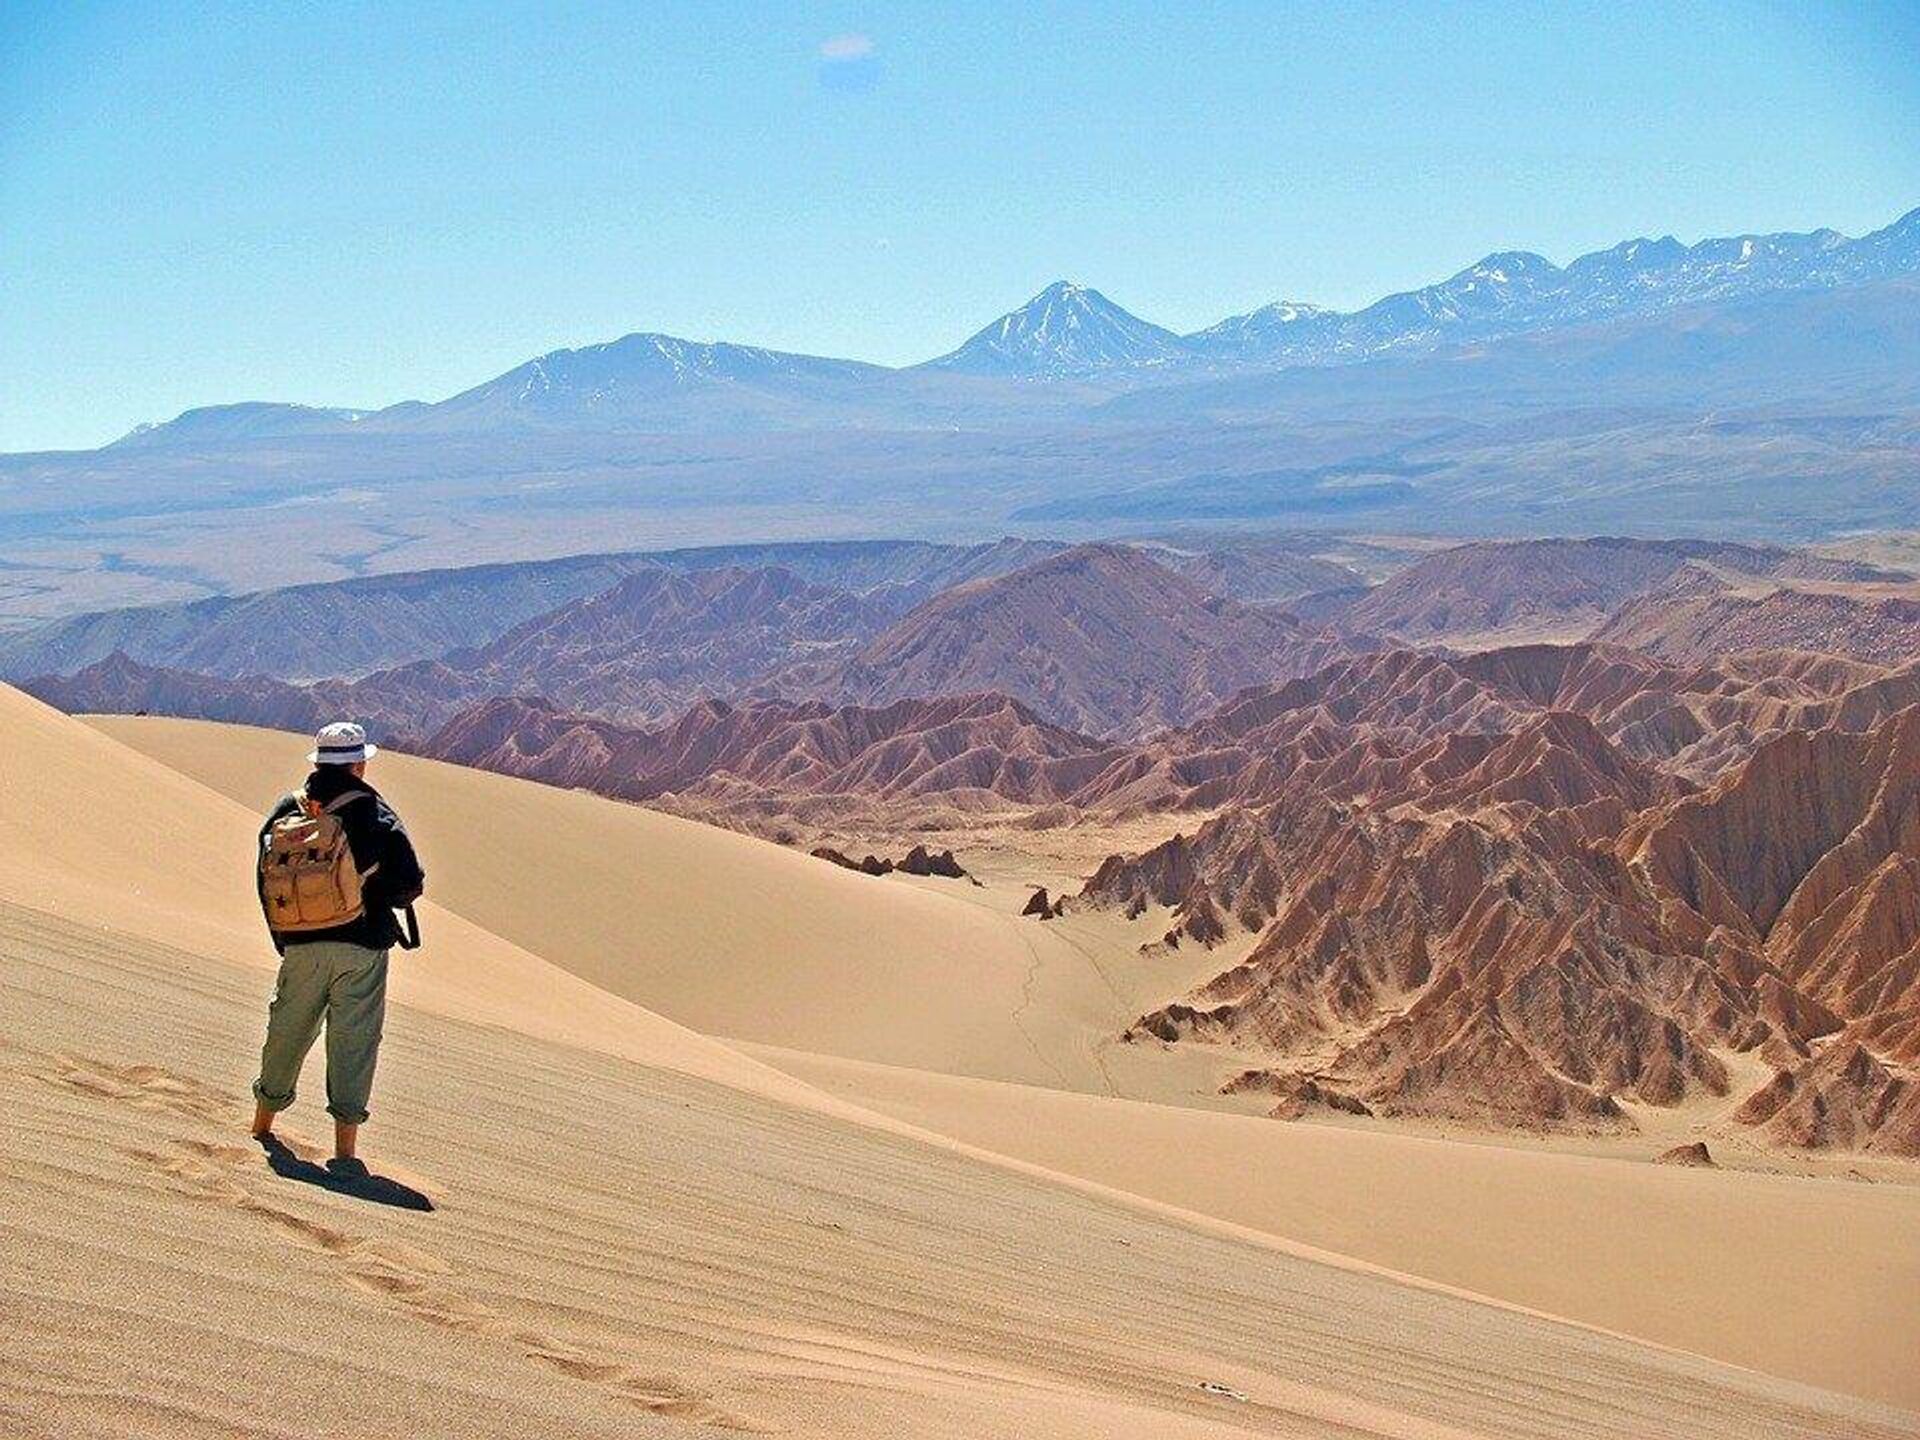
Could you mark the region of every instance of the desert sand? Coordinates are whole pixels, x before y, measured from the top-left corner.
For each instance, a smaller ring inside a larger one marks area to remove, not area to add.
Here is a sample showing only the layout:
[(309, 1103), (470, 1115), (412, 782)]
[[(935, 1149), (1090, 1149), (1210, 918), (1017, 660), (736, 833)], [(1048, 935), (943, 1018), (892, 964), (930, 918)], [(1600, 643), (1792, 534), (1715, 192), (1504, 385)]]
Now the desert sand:
[[(817, 1049), (890, 1064), (1098, 1091), (1104, 1087), (1090, 1048), (1118, 1013), (1098, 973), (1060, 936), (926, 888), (886, 886), (792, 850), (638, 807), (443, 763), (389, 754), (376, 778), (399, 806), (426, 860), (431, 894), (458, 913), (590, 982), (705, 1034)], [(261, 729), (155, 718), (99, 717), (88, 722), (261, 813), (304, 774), (298, 737)]]
[[(1007, 889), (856, 875), (776, 846), (610, 801), (402, 756), (384, 756), (379, 774), (428, 854), (434, 893), (473, 923), (630, 1002), (629, 1011), (754, 1044), (755, 1055), (813, 1087), (803, 1096), (768, 1089), (767, 1071), (704, 1076), (804, 1107), (825, 1097), (1158, 1205), (1268, 1240), (1315, 1247), (1387, 1269), (1761, 1371), (1904, 1407), (1920, 1404), (1909, 1338), (1920, 1325), (1920, 1186), (1664, 1168), (1631, 1160), (1270, 1120), (1191, 1107), (1223, 1104), (1200, 1078), (1107, 1043), (1138, 1006), (1138, 958), (1125, 942), (1101, 949), (1092, 920), (1052, 926), (1018, 921)], [(260, 810), (298, 773), (302, 740), (273, 732), (160, 719), (102, 718), (88, 723)]]
[(1913, 1186), (1722, 1171), (1703, 1173), (1634, 1161), (1327, 1125), (1303, 1124), (938, 1075), (766, 1048), (755, 1053), (833, 1093), (989, 1150), (1397, 1270), (1754, 1367), (1912, 1406), (1920, 1401), (1911, 1337), (1920, 1331), (1920, 1194)]
[(986, 1157), (845, 1106), (561, 973), (440, 908), (399, 989), (377, 1105), (378, 1169), (435, 1211), (398, 1208), (314, 1185), (311, 1095), (289, 1116), (281, 1171), (238, 1134), (268, 973), (221, 876), (249, 848), (250, 812), (73, 720), (0, 690), (8, 756), (0, 843), (0, 950), (9, 1024), (0, 1058), (11, 1122), (0, 1139), (6, 1266), (0, 1286), (0, 1409), (11, 1433), (53, 1436), (674, 1434), (698, 1425), (756, 1433), (959, 1436), (1897, 1435), (1914, 1433), (1912, 1414), (1323, 1260), (1175, 1210)]

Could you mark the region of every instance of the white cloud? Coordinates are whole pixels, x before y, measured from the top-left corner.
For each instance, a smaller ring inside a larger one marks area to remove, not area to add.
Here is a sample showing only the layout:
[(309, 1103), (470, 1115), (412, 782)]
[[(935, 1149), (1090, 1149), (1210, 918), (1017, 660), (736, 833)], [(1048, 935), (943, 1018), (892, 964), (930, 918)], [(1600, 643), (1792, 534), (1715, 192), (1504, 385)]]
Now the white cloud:
[(869, 36), (859, 33), (848, 33), (829, 38), (820, 44), (819, 53), (823, 60), (830, 62), (846, 62), (866, 59), (874, 53), (874, 43)]

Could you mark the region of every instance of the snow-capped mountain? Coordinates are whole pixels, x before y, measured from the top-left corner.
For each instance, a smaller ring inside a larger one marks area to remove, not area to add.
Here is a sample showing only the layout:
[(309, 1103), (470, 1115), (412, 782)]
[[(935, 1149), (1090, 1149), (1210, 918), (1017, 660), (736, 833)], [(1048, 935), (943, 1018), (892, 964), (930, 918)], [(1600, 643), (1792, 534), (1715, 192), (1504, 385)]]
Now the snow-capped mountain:
[(607, 343), (550, 352), (476, 389), (512, 392), (520, 403), (538, 403), (545, 397), (567, 396), (580, 403), (593, 403), (630, 386), (681, 387), (711, 383), (746, 383), (795, 378), (839, 378), (877, 372), (882, 368), (854, 361), (830, 359), (722, 342), (695, 342), (661, 334), (637, 333)]
[(1311, 344), (1312, 338), (1342, 318), (1336, 311), (1303, 302), (1278, 301), (1245, 314), (1233, 316), (1182, 338), (1189, 348), (1216, 359), (1236, 361)]
[(707, 392), (729, 392), (742, 401), (759, 394), (771, 401), (790, 393), (816, 390), (887, 373), (884, 367), (726, 343), (697, 342), (660, 334), (635, 333), (607, 343), (553, 351), (435, 405), (415, 407), (416, 421), (430, 418), (435, 427), (471, 419), (494, 423), (513, 421), (531, 424), (625, 423), (658, 409), (662, 401)]
[(1251, 365), (1315, 364), (1394, 353), (1418, 353), (1445, 345), (1576, 324), (1654, 313), (1676, 307), (1782, 291), (1824, 289), (1920, 273), (1920, 209), (1881, 230), (1853, 240), (1833, 230), (1710, 238), (1689, 246), (1671, 236), (1633, 239), (1577, 258), (1563, 268), (1529, 251), (1494, 254), (1438, 284), (1386, 297), (1355, 313), (1313, 312), (1305, 321), (1288, 324), (1258, 323), (1265, 310), (1237, 317), (1185, 338), (1190, 346), (1211, 358)]
[(374, 413), (259, 402), (194, 409), (163, 425), (141, 427), (116, 446), (217, 445), (328, 433), (433, 435), (521, 430), (664, 431), (946, 427), (1057, 416), (1087, 402), (1083, 387), (1043, 382), (1103, 379), (1134, 387), (1206, 380), (1222, 375), (1427, 353), (1504, 337), (1657, 315), (1668, 310), (1782, 293), (1828, 290), (1920, 275), (1920, 210), (1857, 240), (1833, 230), (1710, 238), (1690, 246), (1670, 236), (1629, 240), (1560, 265), (1525, 250), (1495, 253), (1435, 285), (1387, 296), (1358, 311), (1340, 312), (1295, 301), (1278, 302), (1183, 336), (1131, 314), (1094, 289), (1059, 280), (938, 359), (902, 369), (727, 343), (704, 343), (651, 333), (546, 354), (439, 403), (405, 402)]
[(1168, 366), (1191, 358), (1192, 352), (1178, 335), (1129, 313), (1094, 289), (1058, 280), (1023, 305), (982, 329), (953, 351), (915, 369), (1028, 379), (1062, 378)]

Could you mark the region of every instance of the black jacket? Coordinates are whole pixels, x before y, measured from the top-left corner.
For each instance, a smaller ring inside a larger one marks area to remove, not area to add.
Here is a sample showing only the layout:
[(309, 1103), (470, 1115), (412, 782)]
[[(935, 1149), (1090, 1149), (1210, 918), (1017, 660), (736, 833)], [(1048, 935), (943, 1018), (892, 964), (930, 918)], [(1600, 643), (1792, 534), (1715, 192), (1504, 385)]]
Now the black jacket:
[[(403, 933), (394, 912), (417, 899), (423, 893), (425, 876), (400, 818), (364, 778), (352, 776), (345, 766), (317, 766), (303, 787), (304, 793), (323, 806), (350, 791), (360, 791), (368, 798), (352, 800), (334, 812), (342, 825), (357, 868), (362, 872), (365, 913), (354, 921), (330, 929), (279, 934), (271, 931), (276, 949), (283, 953), (287, 945), (323, 941), (340, 941), (378, 950), (390, 949)], [(299, 809), (298, 796), (289, 794), (272, 810), (261, 829), (258, 843), (263, 850), (272, 824)], [(263, 881), (258, 885), (265, 914)]]

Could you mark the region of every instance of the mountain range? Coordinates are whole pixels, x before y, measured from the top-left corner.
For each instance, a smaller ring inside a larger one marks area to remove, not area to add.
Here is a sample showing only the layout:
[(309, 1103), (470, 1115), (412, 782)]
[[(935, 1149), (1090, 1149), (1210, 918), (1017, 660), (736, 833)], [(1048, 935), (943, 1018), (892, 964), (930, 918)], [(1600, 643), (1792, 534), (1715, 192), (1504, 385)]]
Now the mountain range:
[(1270, 306), (1187, 337), (1188, 344), (1209, 355), (1261, 363), (1312, 363), (1432, 349), (1441, 345), (1654, 312), (1681, 306), (1782, 291), (1835, 288), (1914, 273), (1920, 253), (1920, 209), (1877, 231), (1855, 240), (1831, 230), (1705, 239), (1689, 247), (1671, 236), (1631, 240), (1577, 258), (1563, 268), (1537, 254), (1521, 251), (1493, 254), (1437, 284), (1390, 296), (1350, 315), (1301, 305)]
[[(1120, 739), (1187, 724), (1229, 703), (1240, 688), (1331, 671), (1343, 659), (1410, 645), (1450, 652), (1532, 642), (1610, 641), (1675, 664), (1721, 665), (1728, 654), (1810, 650), (1872, 665), (1899, 664), (1920, 650), (1920, 583), (1903, 572), (1804, 550), (1730, 543), (1609, 537), (1478, 542), (1405, 553), (1286, 534), (1221, 535), (1204, 545), (1006, 540), (962, 547), (902, 541), (750, 545), (604, 555), (360, 578), (203, 602), (84, 614), (0, 635), (0, 672), (77, 708), (148, 709), (246, 719), (251, 692), (260, 722), (303, 725), (324, 710), (356, 715), (392, 737), (424, 739), (463, 708), (495, 696), (529, 696), (619, 725), (657, 726), (703, 700), (773, 699), (882, 707), (907, 699), (987, 692), (1006, 694), (1055, 726)], [(1718, 719), (1678, 721), (1682, 747), (1725, 730), (1727, 700)], [(1759, 711), (1741, 721), (1754, 734), (1775, 723)], [(1435, 694), (1418, 703), (1451, 715), (1454, 701)], [(1688, 771), (1720, 763), (1709, 753)]]
[[(332, 582), (287, 586), (190, 602), (87, 612), (0, 634), (0, 675), (22, 677), (51, 672), (70, 673), (118, 652), (140, 663), (234, 678), (263, 674), (294, 681), (327, 677), (351, 679), (456, 652), (480, 652), (522, 623), (607, 594), (621, 579), (644, 571), (696, 575), (706, 571), (774, 567), (806, 581), (873, 599), (896, 614), (952, 585), (1016, 569), (1064, 548), (1059, 542), (1007, 539), (973, 546), (900, 541), (749, 544), (583, 555), (365, 576)], [(1279, 549), (1307, 568), (1295, 594), (1323, 587), (1323, 575), (1354, 577), (1351, 572), (1271, 542), (1253, 552), (1264, 561), (1261, 579), (1289, 576), (1269, 550)], [(1225, 564), (1218, 552), (1195, 551), (1190, 564)]]
[[(1119, 845), (1067, 905), (1123, 916), (1150, 962), (1183, 950), (1114, 1039), (1179, 1052), (1223, 1091), (1290, 1119), (1318, 1113), (1625, 1135), (1681, 1106), (1713, 1135), (1895, 1156), (1920, 1154), (1920, 825), (1920, 585), (1899, 573), (1810, 552), (1738, 544), (1606, 539), (1475, 543), (1427, 553), (1381, 584), (1308, 597), (1316, 619), (1209, 591), (1200, 580), (1289, 572), (1171, 546), (746, 546), (348, 583), (254, 597), (243, 613), (308, 622), (364, 612), (370, 587), (416, 597), (387, 643), (414, 643), (495, 591), (512, 606), (551, 586), (560, 602), (438, 655), (354, 678), (208, 674), (110, 656), (26, 687), (64, 709), (163, 711), (306, 731), (353, 714), (401, 749), (649, 804), (782, 838), (878, 830), (1057, 834)], [(181, 654), (273, 657), (231, 645), (233, 614), (207, 608), (144, 630), (134, 617), (50, 626), (72, 658), (109, 633)], [(1512, 643), (1532, 631), (1563, 643)]]
[[(661, 725), (704, 700), (775, 699), (882, 708), (899, 700), (980, 692), (1004, 693), (1061, 727), (1100, 734), (1134, 734), (1194, 718), (1245, 686), (1301, 674), (1365, 644), (1300, 622), (1274, 607), (1215, 595), (1152, 556), (1190, 564), (1206, 556), (1119, 546), (1081, 546), (1013, 566), (1032, 549), (1002, 544), (973, 552), (966, 563), (926, 569), (924, 587), (884, 583), (859, 590), (810, 581), (779, 565), (721, 565), (683, 570), (633, 557), (605, 568), (627, 572), (602, 591), (571, 599), (471, 644), (361, 675), (339, 674), (302, 684), (297, 672), (260, 673), (261, 651), (242, 648), (220, 674), (157, 661), (219, 661), (232, 617), (203, 611), (206, 635), (182, 643), (177, 619), (148, 635), (125, 616), (117, 626), (55, 621), (45, 646), (0, 656), (0, 670), (21, 672), (42, 656), (75, 675), (70, 685), (39, 676), (28, 683), (76, 708), (155, 709), (303, 727), (325, 712), (355, 715), (391, 739), (423, 743), (463, 711), (495, 697), (536, 697), (551, 707), (629, 727)], [(512, 599), (528, 586), (489, 575), (463, 585), (421, 576), (409, 588), (460, 608), (490, 584)], [(295, 590), (302, 620), (320, 621), (330, 599), (322, 589)], [(288, 614), (288, 604), (261, 597), (243, 611), (257, 625)], [(340, 615), (359, 614), (367, 584), (342, 588)], [(104, 634), (122, 642), (100, 660), (79, 664)], [(389, 632), (389, 644), (402, 644), (418, 624)]]
[[(1221, 524), (1383, 536), (1631, 535), (1790, 543), (1915, 525), (1913, 473), (1920, 456), (1920, 222), (1911, 216), (1857, 241), (1833, 233), (1628, 242), (1561, 267), (1524, 254), (1499, 254), (1445, 281), (1347, 314), (1285, 301), (1184, 336), (1137, 318), (1089, 287), (1058, 284), (933, 362), (899, 369), (651, 335), (550, 354), (446, 400), (364, 412), (253, 404), (200, 410), (100, 450), (0, 456), (0, 631), (63, 615), (162, 601), (229, 605), (238, 593), (486, 560), (699, 546), (752, 534), (770, 541), (855, 536), (966, 543), (1035, 532), (1077, 541)], [(436, 643), (370, 656), (362, 671), (452, 648)], [(1343, 587), (1325, 570), (1292, 593)]]
[(1449, 346), (1777, 293), (1840, 288), (1920, 274), (1920, 209), (1856, 240), (1832, 230), (1705, 239), (1689, 247), (1671, 236), (1628, 240), (1561, 265), (1523, 250), (1493, 254), (1442, 281), (1346, 313), (1301, 302), (1277, 302), (1183, 336), (1136, 316), (1091, 287), (1058, 280), (945, 355), (902, 369), (733, 344), (642, 333), (579, 348), (556, 350), (440, 402), (408, 401), (373, 412), (257, 402), (194, 409), (164, 424), (143, 426), (116, 444), (146, 447), (354, 431), (397, 434), (556, 428), (615, 431), (708, 426), (763, 428), (936, 423), (960, 409), (999, 406), (1025, 414), (1035, 397), (950, 387), (953, 380), (1094, 383), (1104, 389), (1204, 379), (1210, 375), (1430, 353)]

